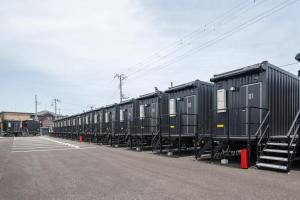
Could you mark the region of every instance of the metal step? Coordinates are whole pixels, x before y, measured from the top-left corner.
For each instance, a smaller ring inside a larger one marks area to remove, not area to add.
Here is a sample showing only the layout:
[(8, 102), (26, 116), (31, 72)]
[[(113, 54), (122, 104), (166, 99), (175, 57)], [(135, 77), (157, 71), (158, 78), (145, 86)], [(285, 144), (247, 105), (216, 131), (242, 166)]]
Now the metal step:
[[(272, 142), (268, 142), (267, 145), (276, 146), (280, 146), (287, 147), (288, 145), (288, 143), (278, 143)], [(295, 146), (297, 145), (293, 143), (291, 146)]]
[[(270, 136), (271, 139), (286, 139), (289, 137), (285, 135), (281, 135), (283, 136)], [(290, 135), (290, 138), (293, 138), (294, 136), (295, 135)], [(296, 135), (295, 138), (298, 138), (300, 136)]]
[(285, 162), (289, 161), (287, 160), (289, 159), (282, 157), (268, 156), (261, 156), (258, 158), (268, 160), (272, 160)]
[[(288, 153), (288, 150), (284, 150), (272, 149), (265, 149), (262, 151), (266, 152), (277, 153)], [(294, 151), (290, 151), (290, 154), (294, 153), (292, 152)]]
[(256, 166), (260, 168), (260, 167), (274, 169), (278, 170), (282, 170), (287, 171), (288, 167), (287, 169), (287, 166), (281, 165), (270, 164), (264, 163), (257, 163)]

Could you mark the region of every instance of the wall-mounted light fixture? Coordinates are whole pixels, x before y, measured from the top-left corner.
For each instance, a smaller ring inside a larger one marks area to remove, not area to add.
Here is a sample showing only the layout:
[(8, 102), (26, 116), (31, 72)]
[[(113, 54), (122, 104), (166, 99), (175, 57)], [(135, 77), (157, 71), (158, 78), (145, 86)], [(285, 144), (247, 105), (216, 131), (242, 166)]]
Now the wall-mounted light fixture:
[(230, 88), (230, 92), (231, 91), (233, 92), (237, 90), (237, 88), (233, 86), (231, 86)]

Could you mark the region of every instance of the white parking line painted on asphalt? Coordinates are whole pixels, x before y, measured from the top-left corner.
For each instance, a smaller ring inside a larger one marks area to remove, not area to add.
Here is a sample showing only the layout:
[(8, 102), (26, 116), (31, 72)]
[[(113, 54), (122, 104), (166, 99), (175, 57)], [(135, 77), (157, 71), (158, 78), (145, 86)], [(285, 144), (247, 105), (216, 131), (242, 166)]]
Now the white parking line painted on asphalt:
[(92, 149), (97, 147), (82, 147), (80, 148), (64, 148), (52, 149), (36, 150), (30, 150), (16, 151), (12, 151), (12, 153), (21, 153), (36, 152), (45, 152), (54, 151), (58, 151), (73, 150), (77, 150)]
[[(39, 149), (48, 149), (59, 148), (63, 148), (63, 146), (56, 145), (54, 146), (47, 146), (31, 147), (30, 146), (24, 147), (13, 147), (12, 151), (17, 150), (27, 150), (32, 149), (30, 150)], [(65, 148), (73, 148), (71, 147), (65, 146)]]
[(43, 152), (54, 151), (73, 150), (77, 150), (86, 149), (97, 148), (96, 146), (86, 145), (77, 143), (73, 141), (70, 141), (71, 143), (68, 141), (57, 139), (53, 139), (48, 137), (42, 136), (38, 136), (40, 137), (14, 137), (13, 142), (13, 144), (11, 150), (12, 153), (16, 153), (37, 152)]
[(79, 146), (64, 142), (59, 141), (52, 139), (43, 137), (43, 139), (54, 142), (68, 146), (75, 148), (79, 148)]
[(47, 140), (44, 140), (42, 137), (28, 138), (23, 137), (19, 138), (14, 137), (13, 143), (11, 151), (13, 152), (22, 151), (44, 150), (63, 149), (68, 149), (72, 148), (74, 149), (76, 148), (69, 145), (62, 144), (55, 142)]

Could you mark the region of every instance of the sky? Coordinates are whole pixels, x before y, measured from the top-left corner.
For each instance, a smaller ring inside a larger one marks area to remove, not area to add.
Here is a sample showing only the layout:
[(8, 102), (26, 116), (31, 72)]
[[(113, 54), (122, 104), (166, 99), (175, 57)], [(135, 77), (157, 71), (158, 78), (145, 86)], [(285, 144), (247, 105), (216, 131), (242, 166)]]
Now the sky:
[[(105, 106), (119, 101), (118, 82), (114, 77), (117, 72), (128, 76), (124, 81), (124, 92), (127, 98), (132, 98), (154, 91), (154, 86), (163, 91), (167, 89), (172, 81), (176, 85), (195, 80), (209, 81), (212, 75), (258, 63), (266, 60), (278, 66), (296, 62), (293, 57), (300, 52), (300, 22), (299, 17), (300, 1), (290, 0), (141, 0), (85, 0), (16, 0), (12, 1), (0, 0), (0, 80), (1, 86), (0, 111), (11, 111), (34, 112), (34, 95), (38, 96), (38, 111), (47, 109), (54, 112), (53, 99), (57, 98), (61, 101), (58, 105), (58, 112), (65, 115), (71, 115), (95, 107)], [(300, 65), (285, 66), (284, 69), (296, 74)]]

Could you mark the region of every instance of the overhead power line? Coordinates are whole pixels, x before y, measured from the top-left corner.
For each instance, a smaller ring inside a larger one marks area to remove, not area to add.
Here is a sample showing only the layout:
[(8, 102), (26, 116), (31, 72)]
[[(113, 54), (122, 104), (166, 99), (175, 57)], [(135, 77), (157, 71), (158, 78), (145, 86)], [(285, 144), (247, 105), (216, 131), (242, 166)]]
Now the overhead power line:
[[(185, 36), (179, 38), (178, 40), (164, 48), (160, 49), (147, 59), (144, 61), (148, 61), (146, 62), (142, 62), (138, 63), (140, 66), (140, 68), (128, 74), (128, 76), (131, 76), (144, 70), (146, 67), (165, 59), (170, 56), (177, 52), (185, 47), (189, 46), (192, 42), (196, 40), (203, 39), (203, 38), (211, 33), (216, 31), (216, 27), (221, 25), (225, 25), (232, 20), (236, 19), (241, 15), (248, 11), (250, 11), (246, 9), (256, 6), (261, 2), (265, 3), (267, 0), (265, 1), (261, 1), (258, 3), (251, 1), (244, 2), (240, 3), (229, 10), (210, 21), (203, 26), (200, 27), (190, 33), (185, 35)], [(159, 53), (169, 49), (171, 50), (166, 54), (161, 56)], [(247, 7), (242, 7), (245, 6)]]
[(299, 62), (294, 62), (296, 63), (291, 63), (279, 66), (277, 66), (281, 68), (291, 66), (299, 64)]
[(154, 70), (159, 71), (167, 67), (184, 59), (194, 54), (219, 42), (233, 35), (238, 32), (239, 32), (252, 25), (260, 21), (289, 6), (295, 3), (300, 0), (287, 0), (283, 2), (279, 4), (278, 4), (270, 9), (267, 9), (257, 16), (250, 19), (239, 25), (235, 27), (229, 31), (213, 39), (208, 41), (197, 47), (191, 49), (179, 56), (169, 62), (164, 63), (160, 65), (148, 68), (143, 72), (149, 74), (150, 71), (156, 69)]

